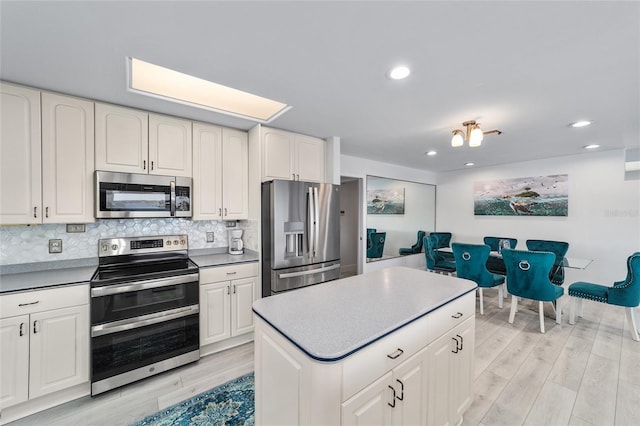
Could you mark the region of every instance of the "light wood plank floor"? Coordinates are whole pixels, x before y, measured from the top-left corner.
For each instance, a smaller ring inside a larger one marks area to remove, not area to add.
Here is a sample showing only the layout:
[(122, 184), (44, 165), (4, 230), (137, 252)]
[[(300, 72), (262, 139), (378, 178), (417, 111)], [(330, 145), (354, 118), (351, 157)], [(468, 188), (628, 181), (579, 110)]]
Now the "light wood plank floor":
[[(631, 340), (622, 308), (585, 301), (584, 318), (578, 318), (575, 326), (568, 325), (568, 297), (564, 296), (562, 325), (556, 325), (552, 317), (545, 320), (546, 334), (540, 334), (536, 305), (521, 303), (513, 325), (507, 323), (511, 298), (505, 299), (504, 309), (497, 308), (497, 290), (485, 290), (485, 315), (476, 316), (475, 399), (465, 416), (462, 425), (569, 425), (573, 426), (640, 425), (640, 343)], [(11, 423), (12, 426), (29, 425), (125, 425), (253, 370), (253, 344), (247, 344), (240, 347), (203, 358), (198, 362), (93, 398), (86, 397)]]

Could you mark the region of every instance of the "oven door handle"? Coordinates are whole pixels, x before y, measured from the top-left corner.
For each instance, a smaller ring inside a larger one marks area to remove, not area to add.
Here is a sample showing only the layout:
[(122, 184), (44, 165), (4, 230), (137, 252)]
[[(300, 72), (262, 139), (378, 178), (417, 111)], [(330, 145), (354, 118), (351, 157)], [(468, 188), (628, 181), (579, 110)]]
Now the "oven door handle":
[(192, 305), (185, 307), (179, 308), (132, 318), (116, 321), (91, 327), (91, 337), (95, 337), (124, 331), (164, 322), (199, 313), (199, 305)]
[(126, 283), (119, 285), (108, 285), (91, 288), (91, 297), (97, 297), (143, 290), (194, 282), (198, 282), (198, 273), (168, 278), (164, 278), (132, 283)]

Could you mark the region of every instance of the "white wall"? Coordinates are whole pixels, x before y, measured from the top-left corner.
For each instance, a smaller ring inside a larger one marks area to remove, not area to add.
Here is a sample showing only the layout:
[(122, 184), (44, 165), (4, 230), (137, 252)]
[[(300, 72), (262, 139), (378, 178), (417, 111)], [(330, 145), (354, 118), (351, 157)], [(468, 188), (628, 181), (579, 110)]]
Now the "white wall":
[[(566, 241), (570, 243), (568, 257), (590, 258), (595, 261), (585, 270), (566, 269), (566, 283), (582, 280), (609, 285), (626, 277), (626, 257), (640, 249), (640, 180), (624, 181), (624, 152), (616, 150), (513, 164), (499, 167), (471, 169), (438, 175), (436, 198), (436, 226), (438, 231), (449, 231), (453, 233), (452, 241), (467, 242), (481, 242), (483, 237), (489, 235), (514, 237), (518, 239), (518, 248), (526, 249), (525, 239), (544, 239)], [(569, 184), (569, 205), (567, 217), (496, 216), (473, 216), (473, 182), (479, 180), (549, 175), (553, 174), (568, 174)]]
[[(409, 168), (345, 155), (341, 155), (340, 160), (340, 175), (344, 176), (361, 178), (365, 182), (366, 176), (371, 175), (415, 182), (432, 184), (436, 184), (436, 173), (423, 170)], [(366, 234), (366, 185), (363, 185), (361, 192), (360, 220), (361, 226), (359, 238)], [(362, 272), (367, 272), (379, 269), (383, 267), (395, 265), (398, 261), (393, 259), (362, 264)], [(366, 245), (362, 243), (360, 251), (359, 262), (363, 262), (362, 259), (366, 259)], [(407, 260), (401, 260), (403, 263)]]

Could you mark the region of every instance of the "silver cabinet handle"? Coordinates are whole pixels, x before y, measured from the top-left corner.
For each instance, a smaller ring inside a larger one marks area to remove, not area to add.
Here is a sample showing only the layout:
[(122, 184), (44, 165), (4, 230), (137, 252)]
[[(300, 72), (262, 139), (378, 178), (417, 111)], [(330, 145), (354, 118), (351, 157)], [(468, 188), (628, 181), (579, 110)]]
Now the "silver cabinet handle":
[(396, 392), (394, 388), (390, 385), (387, 386), (393, 391), (392, 402), (387, 404), (391, 407), (394, 408), (395, 408)]
[(34, 214), (33, 212), (34, 216), (32, 217), (37, 218), (37, 207), (34, 207)]
[(289, 278), (310, 275), (337, 269), (342, 265), (336, 264), (331, 266), (315, 269), (305, 271), (288, 273), (278, 274), (278, 278), (282, 279), (285, 278)]
[(451, 316), (452, 318), (457, 319), (462, 317), (464, 315), (460, 312), (455, 313), (457, 314)]
[(390, 354), (387, 354), (387, 357), (391, 359), (396, 359), (404, 353), (404, 352), (401, 348), (397, 348), (397, 350)]
[(222, 217), (222, 208), (219, 208), (219, 216)]
[(37, 333), (36, 324), (37, 324), (37, 320), (34, 320), (33, 325), (33, 333), (35, 334)]
[(233, 275), (237, 274), (237, 271), (233, 271), (235, 272), (228, 272), (225, 274), (229, 275)]
[(27, 306), (34, 305), (39, 303), (39, 301), (33, 301), (35, 302), (23, 303), (22, 303), (17, 306), (22, 307)]
[(151, 169), (149, 170), (154, 170), (154, 161), (151, 161)]
[(49, 207), (46, 207), (45, 210), (45, 217), (48, 218), (49, 216)]
[(236, 286), (234, 283), (233, 288), (233, 292), (235, 295), (236, 291)]
[(143, 160), (143, 170), (146, 170), (146, 160)]
[(401, 401), (403, 400), (404, 390), (404, 385), (402, 381), (398, 379), (395, 380), (400, 384), (401, 387), (400, 392), (400, 396), (396, 398)]
[(228, 214), (227, 208), (225, 206), (224, 211), (224, 216), (227, 216)]
[(226, 286), (227, 291), (227, 295), (231, 294), (230, 293), (230, 286), (228, 286), (230, 285)]
[(19, 335), (20, 337), (24, 336), (23, 327), (24, 327), (24, 323), (20, 323), (19, 330)]

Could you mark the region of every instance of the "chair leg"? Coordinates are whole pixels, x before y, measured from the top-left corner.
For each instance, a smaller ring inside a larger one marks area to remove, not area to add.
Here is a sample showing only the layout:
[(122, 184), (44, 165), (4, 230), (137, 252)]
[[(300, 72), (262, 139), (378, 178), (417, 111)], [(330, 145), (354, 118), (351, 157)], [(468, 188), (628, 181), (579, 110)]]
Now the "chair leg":
[(583, 305), (584, 299), (580, 298), (578, 298), (578, 316), (581, 318), (583, 318), (583, 311), (584, 303)]
[(544, 317), (543, 302), (541, 301), (539, 301), (539, 313), (540, 327), (541, 333), (545, 333), (544, 321)]
[(556, 314), (556, 322), (557, 324), (561, 324), (562, 314), (562, 309), (558, 300), (556, 302), (555, 312)]
[(502, 286), (498, 286), (498, 305), (501, 310), (503, 307), (503, 301), (504, 295)]
[(483, 305), (483, 290), (482, 288), (478, 288), (479, 299), (480, 313), (482, 315), (484, 314)]
[(515, 314), (517, 310), (517, 300), (518, 302), (517, 296), (513, 295), (512, 296), (511, 308), (510, 313), (509, 320), (508, 322), (512, 324), (513, 323), (515, 318)]
[(504, 284), (502, 284), (502, 290), (503, 298), (507, 298), (508, 293), (507, 289), (506, 280)]
[(632, 339), (635, 341), (640, 341), (640, 338), (638, 332), (638, 325), (636, 315), (636, 308), (632, 307), (628, 307), (627, 309), (626, 307), (627, 315), (627, 319), (629, 324), (630, 331), (632, 335)]
[(575, 323), (575, 317), (576, 305), (578, 302), (578, 298), (572, 296), (571, 298), (570, 315), (569, 320), (569, 324), (574, 325)]

